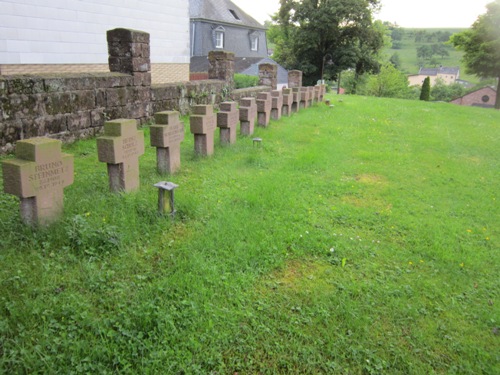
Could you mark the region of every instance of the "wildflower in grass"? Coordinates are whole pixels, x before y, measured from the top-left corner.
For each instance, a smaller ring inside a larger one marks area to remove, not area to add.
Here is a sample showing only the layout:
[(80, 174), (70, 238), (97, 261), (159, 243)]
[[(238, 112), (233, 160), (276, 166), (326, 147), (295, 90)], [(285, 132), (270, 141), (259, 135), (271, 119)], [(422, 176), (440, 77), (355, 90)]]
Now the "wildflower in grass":
[(486, 237), (485, 240), (488, 241), (491, 239), (488, 237)]
[(335, 249), (332, 247), (331, 249), (330, 247), (330, 252), (333, 253), (334, 253)]
[(420, 260), (420, 263), (424, 263), (424, 260)]
[(463, 268), (464, 267), (464, 263), (462, 263), (464, 262), (460, 263), (460, 267)]
[(468, 234), (469, 233), (472, 233), (472, 230), (471, 229), (467, 229)]
[(87, 217), (91, 216), (90, 215), (90, 212), (86, 212), (85, 215)]
[(412, 263), (414, 262), (410, 261), (408, 263), (410, 266), (414, 264)]

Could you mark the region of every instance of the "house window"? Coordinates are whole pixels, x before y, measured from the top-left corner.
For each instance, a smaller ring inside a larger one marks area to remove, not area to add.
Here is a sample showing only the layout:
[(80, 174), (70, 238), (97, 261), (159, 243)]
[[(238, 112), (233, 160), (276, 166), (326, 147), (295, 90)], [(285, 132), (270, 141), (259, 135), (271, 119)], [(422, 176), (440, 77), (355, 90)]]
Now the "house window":
[(258, 51), (258, 43), (259, 39), (257, 38), (253, 38), (251, 41), (251, 50), (254, 51)]
[(481, 98), (482, 102), (487, 103), (490, 99), (491, 98), (487, 95), (485, 95)]
[(213, 37), (214, 47), (218, 49), (222, 49), (224, 48), (225, 30), (221, 25), (213, 30)]
[(223, 48), (224, 46), (224, 33), (220, 31), (216, 31), (216, 40), (215, 47), (218, 48)]
[(250, 33), (249, 32), (250, 45), (251, 51), (258, 51), (259, 43), (259, 33), (255, 31)]

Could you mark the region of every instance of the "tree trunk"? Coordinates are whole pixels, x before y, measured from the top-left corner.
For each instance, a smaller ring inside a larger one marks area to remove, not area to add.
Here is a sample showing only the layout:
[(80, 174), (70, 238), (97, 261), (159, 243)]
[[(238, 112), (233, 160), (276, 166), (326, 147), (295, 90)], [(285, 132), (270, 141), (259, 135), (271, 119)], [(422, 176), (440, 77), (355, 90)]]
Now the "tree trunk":
[(496, 94), (495, 109), (500, 110), (500, 77), (497, 77), (497, 85)]

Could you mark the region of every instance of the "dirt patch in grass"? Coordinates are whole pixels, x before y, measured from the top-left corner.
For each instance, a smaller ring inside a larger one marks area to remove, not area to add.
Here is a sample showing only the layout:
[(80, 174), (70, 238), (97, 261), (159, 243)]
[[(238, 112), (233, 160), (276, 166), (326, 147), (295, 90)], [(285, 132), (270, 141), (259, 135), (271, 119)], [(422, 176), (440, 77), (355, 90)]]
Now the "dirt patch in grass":
[(291, 260), (282, 268), (274, 272), (269, 277), (267, 284), (272, 284), (276, 290), (276, 288), (284, 288), (291, 291), (300, 292), (313, 289), (318, 290), (326, 288), (330, 284), (329, 280), (333, 277), (334, 270), (331, 264), (318, 260)]
[(361, 174), (355, 176), (356, 181), (367, 184), (387, 184), (387, 179), (383, 176), (378, 175), (374, 174)]

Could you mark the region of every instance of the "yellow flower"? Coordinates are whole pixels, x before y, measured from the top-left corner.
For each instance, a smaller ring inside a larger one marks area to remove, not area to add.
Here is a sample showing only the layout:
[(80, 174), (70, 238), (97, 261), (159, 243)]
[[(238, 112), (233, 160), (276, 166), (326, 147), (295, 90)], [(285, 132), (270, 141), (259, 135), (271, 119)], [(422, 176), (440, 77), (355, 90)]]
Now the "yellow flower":
[(470, 233), (473, 231), (471, 229), (467, 229), (467, 232)]
[(408, 262), (409, 265), (413, 265), (413, 262), (411, 261)]
[(424, 260), (420, 260), (420, 263), (424, 263)]
[(460, 267), (463, 268), (464, 267), (464, 263), (462, 263), (464, 262), (460, 263)]
[(484, 238), (488, 241), (491, 239), (488, 237)]
[(90, 212), (86, 212), (85, 215), (87, 217), (91, 216), (90, 215)]

